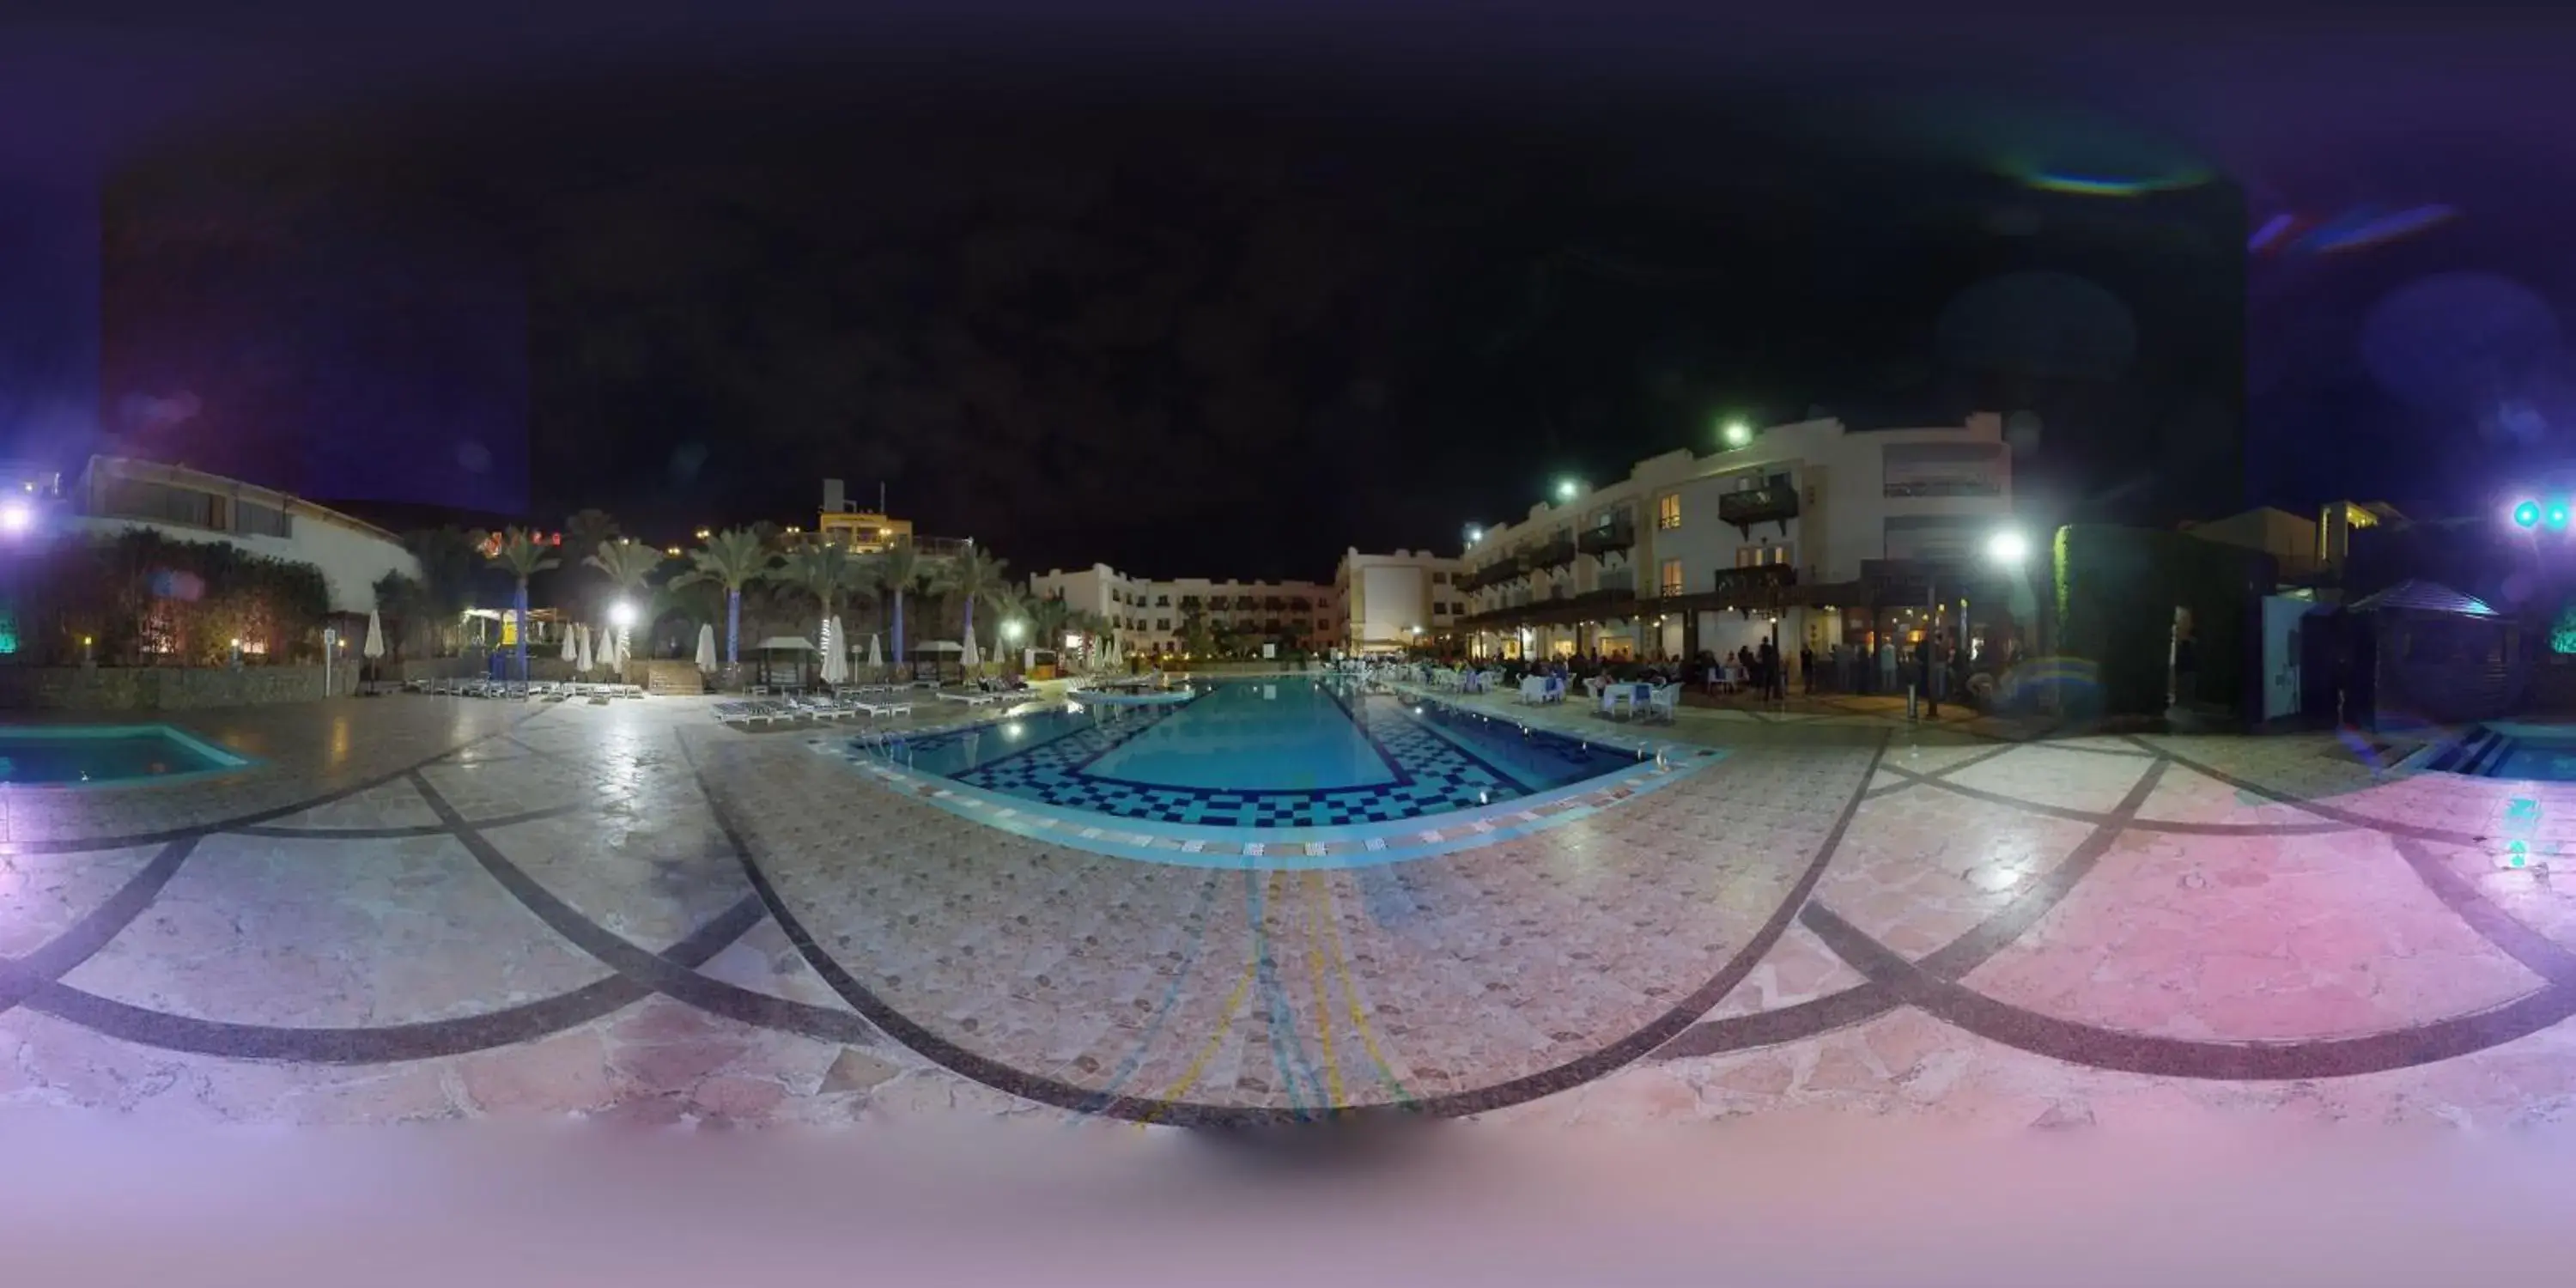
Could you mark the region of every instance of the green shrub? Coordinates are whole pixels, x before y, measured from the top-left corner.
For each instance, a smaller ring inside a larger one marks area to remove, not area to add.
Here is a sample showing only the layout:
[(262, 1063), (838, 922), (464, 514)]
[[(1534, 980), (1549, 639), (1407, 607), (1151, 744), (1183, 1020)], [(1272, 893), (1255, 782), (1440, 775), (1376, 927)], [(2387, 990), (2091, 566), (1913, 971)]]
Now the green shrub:
[(2235, 707), (2242, 698), (2248, 612), (2268, 579), (2270, 559), (2259, 553), (2160, 530), (2077, 525), (2060, 529), (2056, 537), (2056, 591), (2060, 652), (2093, 664), (2097, 688), (2067, 694), (2070, 705), (2085, 715), (2160, 715), (2165, 705), (2173, 613), (2177, 606), (2190, 610), (2196, 642), (2196, 690), (2184, 698)]
[(303, 661), (318, 656), (319, 633), (329, 610), (327, 581), (312, 565), (254, 554), (227, 543), (175, 540), (152, 530), (132, 530), (116, 534), (60, 540), (43, 547), (22, 565), (29, 662), (66, 666), (88, 656), (105, 665), (221, 665), (229, 662), (235, 638), (252, 660)]

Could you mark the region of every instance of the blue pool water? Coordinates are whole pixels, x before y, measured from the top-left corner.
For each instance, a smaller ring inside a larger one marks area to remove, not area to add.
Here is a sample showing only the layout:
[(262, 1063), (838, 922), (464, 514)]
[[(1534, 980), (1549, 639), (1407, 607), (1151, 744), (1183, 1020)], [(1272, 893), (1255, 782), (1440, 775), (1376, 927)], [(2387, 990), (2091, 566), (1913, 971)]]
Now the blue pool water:
[(0, 783), (36, 785), (75, 785), (163, 779), (235, 769), (245, 761), (161, 725), (75, 728), (0, 728)]
[(1417, 708), (1387, 694), (1366, 694), (1337, 684), (1301, 680), (1218, 682), (1184, 705), (1046, 711), (978, 728), (915, 739), (890, 754), (911, 769), (1037, 804), (1195, 827), (1314, 828), (1388, 822), (1491, 804), (1571, 785), (1638, 765), (1639, 754), (1434, 705)]

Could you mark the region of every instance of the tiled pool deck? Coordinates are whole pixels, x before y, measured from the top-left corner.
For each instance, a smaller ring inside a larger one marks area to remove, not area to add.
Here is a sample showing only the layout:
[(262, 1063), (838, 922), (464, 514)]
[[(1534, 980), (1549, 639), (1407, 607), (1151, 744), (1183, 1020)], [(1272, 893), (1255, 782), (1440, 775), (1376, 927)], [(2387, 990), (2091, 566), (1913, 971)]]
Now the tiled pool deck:
[[(71, 792), (0, 790), (0, 1115), (111, 1111), (161, 1122), (354, 1122), (577, 1113), (623, 1121), (845, 1124), (965, 1116), (1059, 1123), (1082, 1111), (1157, 1124), (1279, 1120), (1338, 1106), (1399, 1106), (1502, 1123), (1648, 1124), (1816, 1108), (2020, 1126), (2244, 1115), (2503, 1126), (2559, 1118), (2576, 1103), (2576, 905), (2549, 868), (2576, 825), (2576, 788), (2377, 772), (2330, 737), (2093, 739), (2022, 746), (1852, 711), (1687, 713), (1668, 736), (1727, 754), (1656, 789), (1400, 864), (1297, 869), (1266, 853), (1195, 867), (1075, 849), (863, 781), (800, 734), (720, 730), (697, 699), (531, 707), (414, 695), (173, 720), (258, 762), (220, 780)], [(1587, 729), (1598, 721), (1559, 709), (1516, 716)]]

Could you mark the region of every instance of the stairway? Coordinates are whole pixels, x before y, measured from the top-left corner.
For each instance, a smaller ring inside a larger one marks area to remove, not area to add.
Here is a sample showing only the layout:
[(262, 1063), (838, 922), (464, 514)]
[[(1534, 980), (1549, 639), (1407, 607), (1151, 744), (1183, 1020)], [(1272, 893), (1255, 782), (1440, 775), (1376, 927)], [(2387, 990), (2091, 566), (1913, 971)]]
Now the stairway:
[(646, 691), (653, 695), (695, 696), (705, 693), (703, 675), (692, 661), (652, 661), (647, 664)]

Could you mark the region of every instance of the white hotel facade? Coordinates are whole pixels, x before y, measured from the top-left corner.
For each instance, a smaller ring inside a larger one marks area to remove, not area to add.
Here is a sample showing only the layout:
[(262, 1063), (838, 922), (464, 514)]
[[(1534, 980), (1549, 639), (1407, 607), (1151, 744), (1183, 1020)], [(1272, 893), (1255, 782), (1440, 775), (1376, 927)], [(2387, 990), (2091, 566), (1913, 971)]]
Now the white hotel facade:
[(1331, 585), (1300, 581), (1248, 581), (1195, 578), (1159, 580), (1137, 577), (1097, 563), (1086, 570), (1055, 570), (1029, 577), (1031, 592), (1039, 597), (1061, 596), (1071, 609), (1091, 611), (1114, 626), (1121, 651), (1131, 654), (1171, 654), (1180, 652), (1185, 615), (1194, 608), (1204, 614), (1211, 629), (1222, 626), (1247, 635), (1294, 641), (1310, 651), (1323, 653), (1339, 646), (1344, 623), (1340, 601)]
[(1211, 628), (1223, 626), (1248, 636), (1290, 644), (1316, 655), (1390, 654), (1455, 633), (1456, 622), (1468, 612), (1460, 559), (1419, 550), (1377, 555), (1346, 551), (1331, 582), (1139, 578), (1104, 565), (1032, 575), (1029, 590), (1038, 597), (1061, 597), (1073, 609), (1090, 611), (1116, 626), (1120, 650), (1130, 654), (1159, 655), (1181, 653), (1185, 615), (1194, 608), (1204, 613)]
[(1956, 427), (1855, 430), (1829, 418), (1738, 434), (1738, 445), (1704, 456), (1682, 449), (1636, 463), (1625, 479), (1596, 488), (1574, 482), (1568, 495), (1532, 507), (1523, 521), (1483, 530), (1466, 550), (1460, 582), (1468, 608), (1456, 627), (1478, 657), (1592, 653), (1631, 658), (1686, 657), (1756, 645), (1775, 630), (1784, 653), (1840, 641), (1863, 648), (1917, 637), (1936, 598), (1953, 630), (1962, 611), (1982, 630), (2009, 589), (1982, 556), (1987, 540), (2011, 521), (2011, 461), (1998, 415), (1978, 412)]

